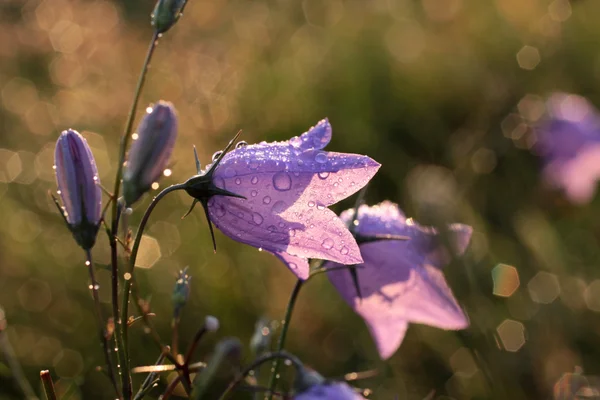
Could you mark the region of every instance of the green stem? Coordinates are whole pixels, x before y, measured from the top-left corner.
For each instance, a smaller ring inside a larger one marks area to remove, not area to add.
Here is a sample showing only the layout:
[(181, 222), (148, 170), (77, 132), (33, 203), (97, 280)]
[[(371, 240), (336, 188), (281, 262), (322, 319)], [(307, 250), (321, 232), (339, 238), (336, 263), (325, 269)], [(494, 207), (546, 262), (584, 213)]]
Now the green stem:
[[(279, 338), (276, 351), (278, 353), (282, 352), (284, 348), (287, 334), (291, 319), (293, 310), (299, 293), (303, 285), (304, 281), (300, 279), (298, 279), (294, 287), (289, 300), (283, 322), (283, 326)], [(277, 384), (278, 378), (278, 371), (281, 357), (277, 357), (274, 361), (269, 385), (269, 392), (266, 397), (270, 400), (272, 400), (273, 392)]]
[[(219, 400), (225, 400), (229, 393), (231, 393), (236, 386), (241, 383), (250, 372), (255, 370), (263, 364), (274, 359), (274, 363), (279, 361), (281, 358), (291, 361), (294, 366), (298, 369), (300, 369), (302, 364), (295, 356), (284, 351), (280, 350), (280, 351), (265, 354), (257, 359), (251, 364), (240, 374), (233, 380), (219, 398)], [(271, 397), (274, 389), (270, 386), (268, 395)], [(300, 279), (299, 282), (303, 282)]]
[(128, 279), (125, 280), (121, 308), (121, 320), (124, 321), (123, 340), (126, 347), (128, 344), (128, 336), (127, 323), (129, 312), (129, 299), (130, 297), (132, 284), (134, 280), (134, 274), (135, 264), (144, 230), (147, 223), (152, 212), (158, 203), (164, 196), (173, 191), (184, 189), (184, 184), (177, 184), (166, 188), (159, 193), (152, 201), (146, 210), (139, 224), (129, 258), (129, 264), (126, 272)]
[(120, 317), (118, 297), (118, 289), (119, 279), (117, 259), (117, 240), (119, 220), (118, 201), (121, 183), (121, 179), (127, 146), (129, 142), (139, 100), (154, 51), (158, 43), (159, 33), (154, 31), (138, 80), (125, 128), (121, 141), (118, 163), (113, 192), (112, 217), (111, 231), (113, 236), (110, 241), (111, 251), (112, 273), (112, 292), (113, 314), (115, 329), (115, 336), (117, 343), (117, 359), (120, 366), (123, 391), (126, 400), (131, 399), (132, 393), (128, 351), (126, 342), (127, 320), (123, 321)]
[(122, 399), (123, 397), (119, 389), (116, 376), (113, 367), (109, 343), (106, 331), (106, 324), (104, 320), (99, 297), (99, 286), (95, 276), (94, 267), (90, 249), (86, 250), (86, 264), (88, 268), (91, 284), (91, 290), (95, 309), (95, 313), (99, 330), (99, 334), (103, 349), (106, 363), (107, 373), (118, 397), (118, 398)]
[(7, 364), (12, 372), (14, 378), (27, 400), (38, 400), (31, 386), (27, 380), (20, 364), (9, 341), (5, 331), (5, 325), (2, 308), (0, 311), (0, 351), (4, 356)]
[(55, 392), (53, 381), (49, 371), (48, 370), (44, 370), (40, 372), (40, 378), (42, 382), (46, 396), (47, 400), (57, 400), (57, 396)]

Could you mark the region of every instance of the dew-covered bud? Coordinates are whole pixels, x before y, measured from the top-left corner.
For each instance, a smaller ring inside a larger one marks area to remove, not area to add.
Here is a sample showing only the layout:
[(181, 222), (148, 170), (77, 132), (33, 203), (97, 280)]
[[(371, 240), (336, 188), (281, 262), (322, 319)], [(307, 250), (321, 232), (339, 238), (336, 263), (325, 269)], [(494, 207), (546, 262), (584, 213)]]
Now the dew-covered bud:
[(174, 310), (174, 318), (179, 318), (181, 312), (188, 300), (190, 291), (190, 282), (192, 277), (187, 274), (188, 268), (187, 267), (180, 271), (176, 281), (172, 295), (172, 298)]
[(158, 181), (169, 161), (177, 135), (177, 117), (175, 109), (170, 102), (159, 101), (158, 103), (147, 108), (147, 113), (139, 124), (137, 132), (133, 134), (133, 142), (129, 151), (128, 157), (123, 176), (123, 193), (126, 205), (129, 207), (151, 188), (153, 183)]
[(169, 30), (178, 20), (181, 16), (187, 0), (158, 0), (152, 14), (152, 24), (155, 28), (157, 32), (161, 34)]
[(269, 320), (265, 318), (261, 318), (256, 322), (255, 326), (255, 330), (253, 335), (250, 341), (250, 348), (255, 354), (260, 355), (269, 350), (271, 342), (272, 336), (272, 330), (269, 323)]
[(93, 155), (85, 139), (76, 131), (70, 129), (62, 132), (56, 144), (55, 153), (55, 171), (59, 194), (63, 204), (63, 214), (78, 244), (85, 249), (90, 249), (94, 246), (102, 212), (102, 193), (96, 165)]
[(219, 328), (220, 324), (219, 321), (216, 317), (212, 316), (206, 316), (204, 325), (207, 331), (212, 332), (216, 332)]

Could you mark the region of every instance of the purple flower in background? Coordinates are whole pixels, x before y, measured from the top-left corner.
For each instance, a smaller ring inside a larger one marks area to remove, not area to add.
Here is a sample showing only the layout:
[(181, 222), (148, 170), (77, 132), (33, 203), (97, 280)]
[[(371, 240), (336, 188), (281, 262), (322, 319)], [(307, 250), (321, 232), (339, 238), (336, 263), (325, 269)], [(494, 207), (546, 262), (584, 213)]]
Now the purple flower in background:
[(241, 141), (231, 153), (222, 153), (205, 174), (192, 177), (186, 184), (186, 191), (204, 205), (209, 219), (225, 234), (233, 239), (270, 252), (279, 257), (300, 279), (307, 279), (309, 271), (308, 258), (325, 259), (344, 264), (355, 264), (362, 261), (356, 241), (341, 220), (327, 207), (351, 195), (363, 187), (379, 169), (380, 165), (370, 158), (362, 155), (328, 152), (322, 150), (329, 142), (332, 135), (331, 126), (327, 120), (322, 120), (308, 131), (287, 141), (249, 145)]
[(93, 247), (101, 218), (102, 208), (102, 193), (99, 184), (98, 172), (93, 155), (85, 139), (76, 131), (70, 129), (62, 132), (56, 144), (55, 153), (55, 169), (58, 192), (62, 201), (63, 207), (59, 209), (69, 226), (77, 242), (85, 249), (89, 249)]
[(328, 383), (324, 382), (323, 384), (315, 385), (311, 387), (307, 390), (301, 393), (297, 394), (292, 398), (295, 400), (365, 400), (365, 398), (359, 394), (355, 392), (353, 388), (344, 382), (330, 382)]
[[(381, 358), (388, 358), (398, 349), (404, 337), (409, 322), (424, 324), (444, 329), (463, 329), (469, 325), (468, 319), (458, 304), (446, 282), (441, 269), (450, 262), (452, 253), (462, 254), (468, 245), (472, 231), (471, 227), (460, 224), (450, 225), (444, 234), (438, 233), (435, 229), (421, 226), (406, 218), (396, 204), (387, 201), (371, 207), (364, 205), (358, 208), (358, 215), (354, 219), (354, 209), (343, 212), (340, 217), (348, 224), (353, 223), (356, 236), (366, 238), (388, 234), (406, 236), (408, 240), (359, 241), (360, 249), (364, 262), (356, 266), (360, 295), (349, 271), (341, 269), (328, 272), (328, 277), (345, 300), (365, 321), (375, 341)], [(335, 263), (328, 263), (325, 268), (335, 267)], [(451, 251), (445, 245), (446, 241)]]
[(534, 150), (544, 158), (545, 162), (543, 173), (545, 178), (551, 185), (564, 190), (567, 196), (572, 202), (582, 204), (590, 201), (595, 193), (597, 180), (600, 180), (600, 116), (595, 108), (584, 98), (577, 95), (561, 93), (555, 93), (546, 101), (547, 115), (537, 127), (535, 131), (537, 138)]
[(175, 109), (170, 102), (160, 101), (147, 109), (147, 113), (143, 118), (133, 136), (133, 142), (129, 151), (127, 162), (123, 175), (123, 193), (126, 205), (129, 206), (136, 202), (142, 195), (150, 189), (152, 184), (158, 181), (169, 161), (177, 135), (177, 117)]

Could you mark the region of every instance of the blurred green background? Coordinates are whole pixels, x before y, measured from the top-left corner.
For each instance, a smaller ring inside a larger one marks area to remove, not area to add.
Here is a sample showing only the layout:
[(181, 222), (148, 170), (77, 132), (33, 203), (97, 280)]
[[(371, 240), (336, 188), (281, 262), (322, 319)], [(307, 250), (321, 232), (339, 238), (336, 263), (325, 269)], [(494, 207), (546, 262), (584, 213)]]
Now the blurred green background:
[[(528, 151), (536, 139), (528, 125), (543, 116), (545, 96), (556, 90), (578, 93), (600, 105), (600, 2), (556, 0), (254, 0), (190, 0), (181, 21), (160, 40), (139, 109), (159, 99), (171, 100), (179, 111), (180, 131), (173, 158), (172, 175), (161, 180), (161, 187), (185, 180), (195, 172), (191, 145), (196, 145), (203, 165), (241, 128), (247, 142), (283, 140), (299, 134), (327, 115), (335, 131), (329, 150), (366, 154), (384, 164), (366, 194), (369, 204), (390, 198), (421, 223), (460, 222), (473, 225), (475, 232), (467, 255), (444, 270), (451, 286), (471, 318), (471, 329), (457, 333), (412, 324), (399, 351), (388, 362), (381, 362), (364, 324), (339, 297), (324, 275), (312, 280), (302, 291), (290, 328), (288, 349), (327, 377), (341, 378), (347, 372), (377, 369), (378, 376), (352, 383), (372, 391), (372, 399), (475, 398), (547, 399), (553, 397), (553, 386), (566, 373), (600, 374), (600, 217), (600, 195), (589, 205), (574, 207), (539, 179), (539, 160)], [(109, 381), (94, 368), (102, 362), (83, 256), (57, 214), (47, 192), (56, 190), (52, 165), (55, 139), (67, 127), (83, 132), (95, 155), (104, 185), (113, 186), (118, 144), (151, 31), (149, 21), (153, 0), (1, 0), (0, 11), (0, 306), (5, 309), (10, 339), (30, 381), (38, 388), (39, 369), (50, 369), (60, 392), (71, 391), (71, 399), (111, 399)], [(171, 293), (177, 272), (188, 264), (193, 277), (191, 298), (182, 320), (181, 341), (185, 346), (208, 313), (221, 319), (221, 329), (201, 342), (198, 359), (206, 359), (219, 338), (235, 335), (247, 344), (259, 317), (281, 318), (295, 279), (275, 258), (217, 234), (218, 253), (214, 255), (204, 215), (199, 209), (181, 221), (191, 201), (183, 193), (167, 197), (153, 214), (142, 249), (137, 276), (157, 315), (154, 320), (163, 337), (170, 337)], [(133, 365), (151, 364), (158, 354), (140, 324), (131, 333)], [(22, 397), (0, 356), (0, 400)], [(109, 247), (102, 233), (93, 253), (98, 263), (109, 263)], [(109, 274), (100, 270), (102, 300), (109, 311)], [(135, 227), (149, 200), (147, 195), (130, 218)], [(495, 387), (488, 386), (480, 365), (487, 365)], [(335, 206), (337, 212), (353, 205), (353, 198)], [(566, 391), (574, 381), (561, 381)]]

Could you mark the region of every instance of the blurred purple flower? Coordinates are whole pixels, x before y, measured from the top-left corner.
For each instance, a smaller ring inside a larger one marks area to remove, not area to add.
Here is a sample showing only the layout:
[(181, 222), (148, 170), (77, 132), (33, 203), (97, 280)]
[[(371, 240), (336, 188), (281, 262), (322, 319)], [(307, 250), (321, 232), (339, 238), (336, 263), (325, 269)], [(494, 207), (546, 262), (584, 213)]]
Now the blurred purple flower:
[(584, 98), (577, 95), (561, 93), (554, 93), (546, 102), (547, 115), (537, 127), (535, 131), (537, 138), (534, 150), (544, 158), (545, 162), (543, 173), (546, 179), (551, 185), (564, 190), (567, 196), (572, 202), (582, 204), (590, 201), (595, 193), (597, 180), (600, 180), (600, 116), (597, 110)]
[(129, 152), (123, 176), (123, 194), (127, 206), (133, 205), (146, 191), (150, 190), (152, 184), (158, 181), (169, 161), (177, 135), (177, 117), (175, 109), (170, 102), (160, 101), (156, 104), (148, 108), (146, 113), (139, 125)]
[[(210, 220), (225, 234), (233, 239), (270, 252), (278, 256), (300, 279), (307, 279), (309, 271), (308, 258), (325, 259), (344, 264), (354, 264), (362, 261), (356, 241), (341, 220), (327, 207), (351, 195), (363, 187), (379, 169), (380, 165), (367, 156), (321, 151), (329, 142), (332, 135), (331, 126), (327, 120), (322, 120), (308, 131), (287, 141), (249, 145), (241, 141), (233, 151), (217, 159), (206, 174), (193, 177), (186, 183), (188, 193), (204, 205)], [(231, 193), (243, 198), (235, 198)]]
[[(350, 272), (341, 268), (328, 272), (328, 277), (345, 300), (365, 321), (375, 341), (381, 358), (389, 358), (398, 349), (404, 337), (409, 322), (425, 324), (444, 329), (462, 329), (470, 325), (467, 318), (448, 287), (441, 269), (450, 262), (452, 253), (463, 254), (470, 240), (472, 228), (461, 224), (451, 224), (446, 232), (440, 234), (433, 228), (423, 227), (406, 218), (396, 204), (386, 201), (378, 205), (370, 207), (364, 205), (358, 208), (358, 215), (353, 222), (354, 209), (344, 211), (340, 217), (348, 224), (353, 223), (356, 236), (366, 238), (377, 235), (401, 235), (410, 238), (404, 241), (395, 240), (359, 241), (360, 248), (364, 263), (356, 266), (360, 296)], [(335, 267), (335, 263), (327, 263), (325, 268)], [(451, 251), (443, 244), (446, 239)]]
[(98, 172), (93, 155), (85, 139), (76, 131), (70, 129), (62, 132), (56, 143), (55, 154), (55, 169), (58, 191), (62, 201), (63, 207), (61, 211), (71, 230), (77, 242), (85, 249), (93, 247), (101, 218), (102, 208), (102, 193), (99, 184)]
[(343, 382), (330, 382), (312, 386), (312, 387), (307, 390), (294, 396), (293, 400), (365, 400), (364, 397), (354, 391), (352, 387)]

